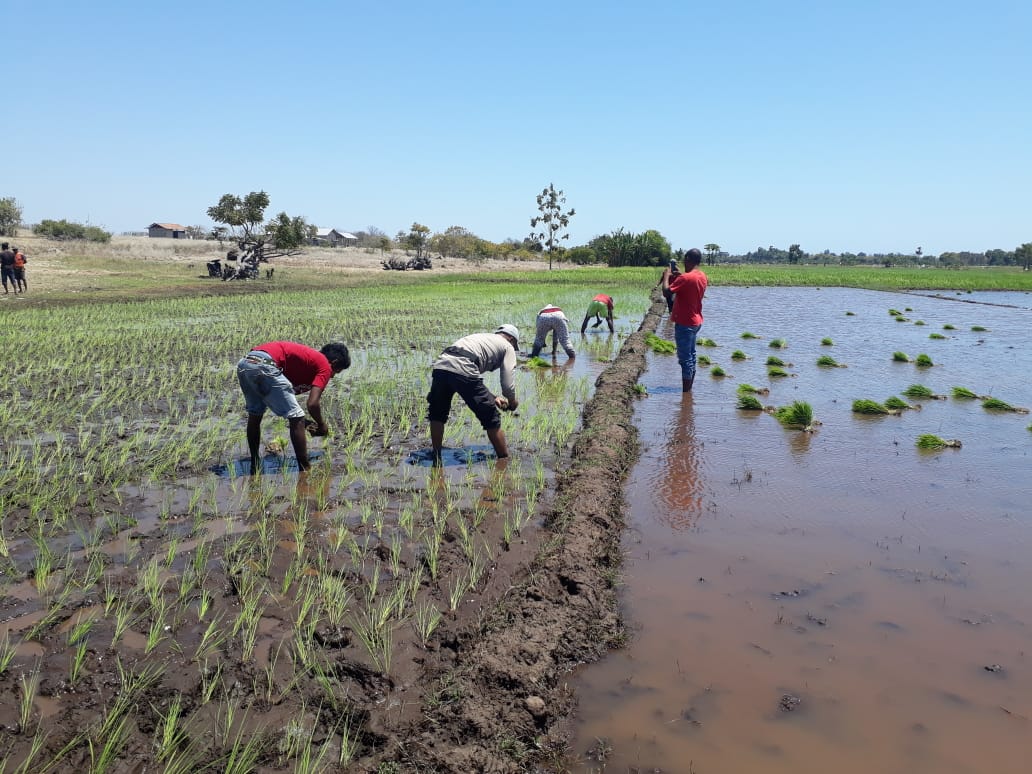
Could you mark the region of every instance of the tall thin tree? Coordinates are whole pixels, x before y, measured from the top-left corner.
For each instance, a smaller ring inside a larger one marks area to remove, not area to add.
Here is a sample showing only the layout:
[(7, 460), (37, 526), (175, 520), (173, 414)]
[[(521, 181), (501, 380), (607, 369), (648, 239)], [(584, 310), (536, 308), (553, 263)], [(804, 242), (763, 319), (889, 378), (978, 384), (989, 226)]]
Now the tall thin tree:
[(552, 182), (536, 199), (540, 215), (531, 218), (530, 222), (532, 229), (530, 239), (535, 243), (548, 251), (550, 271), (552, 267), (553, 253), (557, 246), (559, 241), (568, 239), (570, 235), (566, 232), (570, 219), (576, 214), (573, 208), (564, 212), (563, 208), (566, 202), (563, 190), (556, 190)]

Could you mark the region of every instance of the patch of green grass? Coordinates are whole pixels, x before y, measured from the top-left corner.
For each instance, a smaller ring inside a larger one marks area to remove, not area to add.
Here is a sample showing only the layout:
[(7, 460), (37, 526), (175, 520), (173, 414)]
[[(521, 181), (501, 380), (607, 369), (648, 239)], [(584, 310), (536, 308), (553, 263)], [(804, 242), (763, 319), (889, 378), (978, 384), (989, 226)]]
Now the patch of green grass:
[(739, 350), (735, 350), (731, 355), (732, 360), (743, 360), (747, 359), (747, 355), (743, 351)]
[(832, 346), (834, 345), (834, 341), (830, 338), (828, 337), (824, 337), (826, 338), (822, 338), (821, 343), (822, 346)]
[(914, 362), (919, 367), (923, 368), (932, 367), (934, 364), (931, 358), (926, 354), (922, 353), (918, 354)]
[(533, 368), (550, 368), (552, 364), (547, 360), (539, 356), (535, 356), (530, 358), (526, 361), (526, 365)]
[(814, 420), (812, 407), (808, 403), (801, 401), (794, 401), (791, 405), (779, 407), (774, 411), (774, 415), (783, 426), (790, 427), (799, 427), (805, 429), (810, 428), (813, 424)]
[(892, 360), (895, 362), (904, 362), (908, 363), (912, 361), (909, 356), (905, 353), (901, 351), (895, 351), (892, 356)]
[(956, 399), (961, 399), (974, 400), (980, 398), (977, 394), (967, 388), (959, 386), (954, 386), (951, 391), (952, 396)]
[(676, 350), (676, 346), (674, 342), (662, 338), (650, 332), (645, 334), (645, 343), (653, 351), (660, 354), (673, 354)]
[(783, 338), (776, 338), (769, 343), (769, 347), (781, 349), (787, 347), (787, 341)]
[(775, 356), (769, 356), (766, 360), (766, 365), (769, 366), (784, 367), (786, 363), (779, 358)]
[(945, 335), (938, 333), (934, 332), (929, 335), (929, 339), (938, 340), (943, 340), (947, 338)]
[(755, 396), (748, 394), (739, 394), (736, 406), (737, 409), (745, 410), (762, 411), (763, 407), (759, 400)]
[(836, 368), (841, 366), (834, 358), (828, 355), (821, 355), (816, 362), (817, 366), (827, 368)]
[(887, 407), (873, 400), (867, 399), (855, 399), (852, 404), (852, 412), (857, 413), (875, 415), (882, 415), (890, 413)]
[(918, 448), (929, 450), (935, 450), (945, 448), (961, 448), (961, 442), (958, 440), (945, 440), (933, 434), (923, 434), (917, 437), (916, 444)]

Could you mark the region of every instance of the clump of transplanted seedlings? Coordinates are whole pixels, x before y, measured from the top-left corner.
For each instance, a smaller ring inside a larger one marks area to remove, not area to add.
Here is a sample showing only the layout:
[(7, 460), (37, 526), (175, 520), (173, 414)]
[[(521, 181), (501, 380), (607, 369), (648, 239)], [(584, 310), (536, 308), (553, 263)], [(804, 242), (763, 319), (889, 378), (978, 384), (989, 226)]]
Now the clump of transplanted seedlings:
[(633, 385), (632, 389), (637, 397), (648, 397), (649, 393), (648, 392), (647, 386), (640, 382)]
[(833, 346), (835, 341), (829, 337), (823, 337), (820, 342), (822, 346)]
[(741, 339), (755, 339), (759, 337), (756, 334), (746, 331), (741, 334)]
[(536, 368), (549, 368), (552, 364), (547, 360), (539, 356), (535, 356), (528, 359), (525, 364), (529, 367)]
[(1000, 399), (993, 397), (987, 397), (982, 403), (982, 407), (987, 410), (994, 411), (1020, 413), (1025, 414), (1029, 413), (1029, 409), (1014, 406)]
[(855, 399), (852, 404), (852, 411), (855, 413), (870, 415), (879, 415), (900, 414), (899, 410), (893, 410), (882, 404), (870, 399)]
[(901, 323), (909, 322), (909, 319), (902, 315), (901, 315), (894, 318), (896, 322)]
[(902, 391), (902, 395), (912, 398), (926, 399), (945, 400), (947, 396), (935, 394), (929, 387), (919, 384), (913, 384)]
[(771, 366), (773, 367), (768, 367), (768, 377), (773, 378), (781, 378), (788, 377), (789, 373), (785, 369), (775, 366)]
[(782, 367), (787, 366), (785, 362), (779, 358), (775, 356), (769, 356), (766, 360), (765, 364), (769, 367)]
[(773, 413), (779, 422), (786, 427), (800, 429), (805, 432), (813, 432), (815, 422), (811, 405), (803, 401), (794, 401), (792, 404), (776, 408)]
[(986, 327), (978, 325), (974, 325), (970, 327), (972, 332), (985, 332), (989, 330)]
[(944, 330), (954, 330), (956, 329), (954, 325), (950, 324), (944, 324), (943, 327)]
[(758, 394), (765, 395), (770, 393), (769, 388), (759, 388), (747, 383), (740, 383), (737, 388), (737, 392), (741, 394)]
[(744, 352), (740, 350), (735, 350), (731, 355), (732, 360), (746, 360), (748, 356)]
[(821, 355), (816, 362), (817, 366), (825, 368), (842, 368), (846, 367), (845, 364), (840, 364), (832, 357), (828, 355)]
[(892, 360), (895, 362), (903, 362), (907, 363), (911, 362), (911, 358), (905, 353), (901, 351), (897, 351), (893, 353)]
[(845, 314), (845, 316), (855, 316), (855, 313), (851, 311), (846, 311)]
[(913, 405), (908, 403), (897, 396), (891, 396), (885, 400), (884, 405), (888, 409), (897, 411), (910, 410), (920, 410), (920, 405)]
[(887, 311), (890, 316), (897, 317), (902, 315), (902, 312), (898, 310), (891, 308)]
[(922, 353), (918, 354), (914, 361), (916, 366), (922, 368), (932, 367), (934, 363), (929, 355)]
[(712, 377), (723, 377), (727, 375), (725, 370), (719, 365), (715, 365), (711, 368), (710, 373)]
[(956, 399), (969, 400), (985, 399), (985, 397), (978, 395), (969, 389), (961, 386), (954, 386), (951, 391), (952, 397)]
[(946, 448), (961, 448), (961, 441), (957, 440), (945, 440), (933, 434), (923, 434), (917, 437), (916, 444), (918, 448), (926, 450), (936, 450)]
[(787, 347), (787, 341), (783, 338), (776, 338), (770, 342), (768, 346), (772, 348), (782, 349)]
[(944, 340), (947, 338), (945, 335), (938, 333), (934, 332), (929, 335), (929, 339), (936, 340)]
[(736, 408), (743, 410), (758, 411), (762, 411), (764, 408), (758, 399), (753, 394), (743, 393), (740, 392), (737, 399)]
[(674, 342), (662, 338), (652, 333), (646, 333), (645, 338), (645, 344), (653, 351), (659, 354), (673, 354), (676, 350), (676, 346)]
[(923, 326), (927, 324), (922, 320), (919, 319), (914, 322), (915, 327), (916, 326)]
[(708, 367), (710, 366), (712, 361), (708, 356), (704, 355), (698, 355), (697, 360), (697, 364), (701, 366)]
[(709, 338), (700, 338), (697, 342), (699, 346), (708, 347), (718, 347), (717, 343), (713, 340)]

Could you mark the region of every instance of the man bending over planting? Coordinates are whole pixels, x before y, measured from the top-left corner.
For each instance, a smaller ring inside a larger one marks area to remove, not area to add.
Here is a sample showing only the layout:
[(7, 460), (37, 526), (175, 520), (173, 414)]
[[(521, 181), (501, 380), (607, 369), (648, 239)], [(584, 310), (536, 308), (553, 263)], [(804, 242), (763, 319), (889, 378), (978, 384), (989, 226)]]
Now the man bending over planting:
[(589, 319), (593, 316), (597, 319), (591, 327), (596, 328), (600, 326), (604, 319), (608, 324), (610, 333), (614, 333), (614, 301), (610, 295), (600, 293), (595, 296), (590, 303), (582, 323), (581, 334), (585, 333)]
[[(313, 436), (327, 436), (328, 428), (323, 418), (320, 402), (321, 394), (332, 377), (351, 366), (348, 348), (342, 343), (330, 343), (318, 350), (290, 341), (276, 341), (257, 346), (239, 361), (237, 368), (238, 379), (245, 398), (247, 415), (247, 439), (251, 461), (251, 472), (253, 476), (262, 470), (259, 453), (262, 419), (267, 408), (288, 420), (291, 442), (301, 471), (309, 470), (310, 462), (307, 450), (306, 423)], [(295, 395), (308, 393), (307, 408), (312, 418), (308, 423)]]
[[(458, 393), (480, 421), (499, 459), (508, 458), (507, 442), (501, 424), (500, 410), (515, 410), (518, 405), (514, 387), (515, 382), (516, 350), (520, 333), (514, 325), (504, 324), (493, 333), (476, 333), (461, 338), (445, 349), (433, 365), (431, 387), (427, 397), (432, 451), (435, 463), (440, 465), (445, 425), (448, 418), (453, 397)], [(484, 383), (482, 374), (499, 369), (502, 396), (494, 396)]]

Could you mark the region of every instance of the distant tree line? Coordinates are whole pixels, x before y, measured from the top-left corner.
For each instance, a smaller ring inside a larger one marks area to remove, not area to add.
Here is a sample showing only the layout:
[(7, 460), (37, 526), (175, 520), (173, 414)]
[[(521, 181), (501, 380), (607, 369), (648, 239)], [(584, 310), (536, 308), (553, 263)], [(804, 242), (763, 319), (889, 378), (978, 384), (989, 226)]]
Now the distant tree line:
[(95, 226), (89, 226), (66, 220), (58, 220), (44, 219), (38, 224), (34, 225), (32, 229), (34, 234), (56, 240), (76, 240), (103, 243), (110, 242), (112, 233)]

